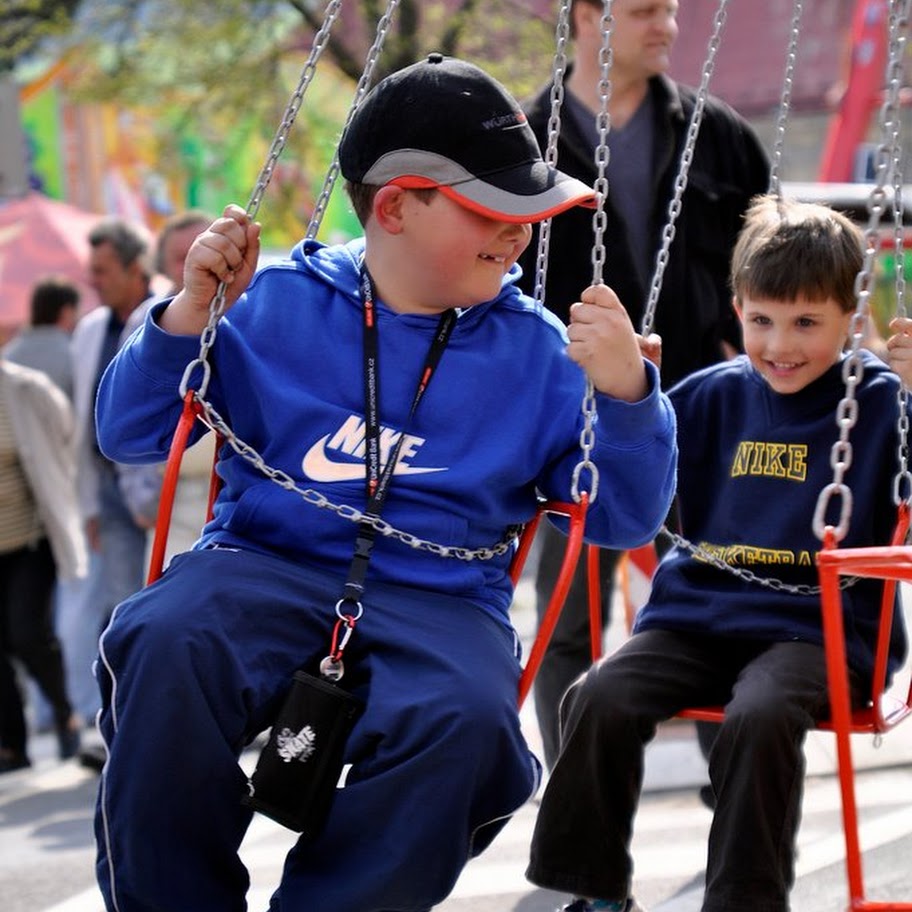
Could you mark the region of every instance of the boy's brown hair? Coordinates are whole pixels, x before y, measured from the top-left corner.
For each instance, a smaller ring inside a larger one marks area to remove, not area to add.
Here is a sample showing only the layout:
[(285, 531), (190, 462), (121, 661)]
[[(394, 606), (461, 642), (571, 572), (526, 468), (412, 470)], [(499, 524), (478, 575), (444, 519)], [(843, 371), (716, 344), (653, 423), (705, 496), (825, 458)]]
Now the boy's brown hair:
[(856, 308), (855, 280), (863, 264), (864, 237), (860, 229), (846, 216), (824, 205), (807, 203), (765, 195), (753, 199), (732, 255), (729, 283), (739, 303), (747, 298), (792, 302), (801, 299), (817, 302), (833, 298), (846, 313)]
[[(345, 181), (344, 188), (352, 204), (352, 208), (362, 227), (366, 226), (367, 221), (372, 211), (374, 197), (381, 187), (379, 185), (365, 184)], [(427, 204), (436, 192), (436, 188), (420, 188), (407, 191), (413, 193), (423, 202)]]

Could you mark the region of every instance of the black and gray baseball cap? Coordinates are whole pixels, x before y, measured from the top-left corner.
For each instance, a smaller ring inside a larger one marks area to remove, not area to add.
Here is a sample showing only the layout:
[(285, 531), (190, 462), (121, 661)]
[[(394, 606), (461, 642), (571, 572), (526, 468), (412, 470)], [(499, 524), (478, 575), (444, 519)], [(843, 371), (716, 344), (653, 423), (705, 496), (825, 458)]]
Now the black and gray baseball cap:
[(519, 223), (540, 221), (576, 205), (595, 205), (593, 188), (545, 164), (533, 133), (518, 103), (502, 85), (472, 63), (432, 53), (427, 59), (391, 74), (373, 88), (357, 108), (339, 146), (339, 165), (342, 176), (351, 182), (374, 185), (394, 184), (409, 189), (436, 188), (462, 206), (492, 218)]

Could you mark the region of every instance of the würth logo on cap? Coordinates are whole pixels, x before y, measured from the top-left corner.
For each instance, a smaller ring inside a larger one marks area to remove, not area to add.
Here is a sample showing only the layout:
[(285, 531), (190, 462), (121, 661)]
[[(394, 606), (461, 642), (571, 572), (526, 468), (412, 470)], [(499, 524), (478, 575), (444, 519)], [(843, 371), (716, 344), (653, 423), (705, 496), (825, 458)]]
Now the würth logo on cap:
[(525, 114), (521, 111), (516, 111), (498, 116), (482, 122), (483, 129), (488, 130), (500, 128), (506, 126), (515, 125), (525, 123), (526, 119)]

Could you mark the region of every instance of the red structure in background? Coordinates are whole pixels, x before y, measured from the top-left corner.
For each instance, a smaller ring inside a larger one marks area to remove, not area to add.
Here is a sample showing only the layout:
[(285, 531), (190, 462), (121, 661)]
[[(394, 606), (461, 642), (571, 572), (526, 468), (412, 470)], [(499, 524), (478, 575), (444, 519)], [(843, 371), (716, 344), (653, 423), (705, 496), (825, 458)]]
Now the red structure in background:
[(89, 250), (87, 235), (102, 216), (49, 198), (33, 191), (24, 197), (0, 203), (0, 341), (28, 321), (31, 289), (35, 282), (49, 275), (62, 276), (76, 283), (80, 291), (82, 312), (97, 304), (97, 297), (87, 283)]
[(845, 91), (838, 110), (833, 116), (825, 139), (818, 178), (825, 182), (850, 182), (854, 177), (856, 151), (865, 138), (873, 111), (880, 103), (884, 84), (887, 55), (889, 5), (887, 0), (859, 0), (854, 13), (849, 40), (850, 52)]

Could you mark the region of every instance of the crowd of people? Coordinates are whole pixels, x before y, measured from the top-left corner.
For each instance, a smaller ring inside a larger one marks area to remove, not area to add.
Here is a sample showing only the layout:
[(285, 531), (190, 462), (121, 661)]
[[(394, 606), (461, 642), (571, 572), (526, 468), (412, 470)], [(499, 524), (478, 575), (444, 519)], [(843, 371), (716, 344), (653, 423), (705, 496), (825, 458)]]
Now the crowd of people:
[[(804, 737), (829, 707), (810, 518), (828, 473), (864, 241), (857, 227), (831, 208), (768, 196), (769, 160), (750, 125), (717, 97), (708, 97), (651, 337), (638, 332), (696, 93), (666, 75), (677, 30), (677, 2), (615, 0), (608, 199), (595, 197), (604, 4), (574, 0), (569, 9), (576, 54), (566, 77), (557, 167), (546, 164), (551, 85), (524, 106), (478, 66), (437, 54), (386, 77), (366, 96), (343, 133), (337, 162), (364, 237), (335, 246), (303, 239), (284, 262), (257, 269), (261, 231), (241, 207), (179, 214), (162, 227), (154, 250), (143, 230), (120, 218), (103, 219), (87, 236), (89, 277), (101, 304), (79, 319), (77, 288), (54, 277), (35, 282), (30, 323), (1, 352), (0, 383), (0, 774), (30, 765), (22, 677), (28, 677), (64, 760), (78, 754), (83, 727), (97, 718), (104, 751), (82, 755), (104, 778), (97, 809), (98, 881), (109, 910), (243, 910), (248, 879), (237, 853), (255, 807), (307, 831), (289, 854), (272, 905), (324, 910), (429, 910), (448, 895), (465, 864), (541, 786), (542, 768), (523, 737), (515, 698), (521, 665), (511, 620), (510, 545), (541, 497), (571, 500), (584, 422), (594, 419), (599, 494), (586, 518), (586, 539), (602, 547), (600, 582), (607, 613), (618, 554), (654, 540), (666, 520), (721, 559), (668, 545), (630, 637), (615, 653), (591, 664), (584, 573), (579, 573), (534, 687), (548, 777), (531, 846), (529, 881), (573, 895), (563, 912), (643, 912), (633, 893), (631, 835), (643, 774), (643, 751), (661, 723), (690, 705), (724, 705), (724, 723), (701, 731), (713, 810), (702, 912), (788, 912), (802, 790)], [(846, 545), (886, 544), (892, 530), (897, 388), (912, 385), (912, 320), (897, 319), (878, 355), (860, 350), (858, 457), (846, 474), (856, 502)], [(145, 587), (149, 535), (157, 512), (163, 464), (182, 406), (177, 390), (221, 285), (227, 307), (212, 347), (208, 396), (257, 458), (227, 447), (219, 455), (220, 493), (203, 530), (214, 437), (198, 425), (177, 500), (191, 518), (174, 539), (165, 576)], [(330, 810), (311, 825), (308, 807), (276, 808), (238, 768), (239, 753), (272, 727), (260, 764), (307, 768)], [(864, 580), (845, 592), (853, 700), (865, 702), (880, 600)], [(546, 526), (536, 582), (540, 615), (554, 587), (567, 526)], [(744, 546), (779, 555), (780, 586), (758, 588), (737, 571)], [(343, 691), (352, 707), (346, 741), (329, 754), (319, 713)], [(534, 299), (538, 223), (551, 219), (551, 258), (542, 310)], [(592, 208), (607, 215), (605, 282), (591, 286)], [(263, 462), (320, 495), (323, 511), (260, 471)], [(907, 650), (900, 624), (891, 645), (891, 671)], [(163, 297), (151, 292), (156, 272), (171, 284)], [(588, 378), (594, 415), (579, 412)], [(775, 448), (776, 459), (751, 460), (756, 447)]]
[[(28, 321), (0, 352), (0, 449), (3, 459), (0, 516), (0, 773), (28, 767), (31, 762), (27, 747), (29, 727), (56, 731), (61, 760), (80, 754), (83, 730), (93, 726), (101, 703), (93, 673), (98, 640), (114, 606), (145, 583), (149, 530), (155, 522), (162, 466), (122, 467), (104, 458), (95, 439), (94, 403), (100, 375), (124, 340), (140, 322), (152, 297), (151, 282), (156, 270), (176, 287), (181, 283), (183, 259), (192, 240), (211, 220), (204, 212), (192, 211), (174, 216), (164, 224), (154, 251), (146, 229), (121, 218), (103, 218), (87, 237), (87, 278), (101, 305), (79, 318), (80, 292), (74, 282), (56, 275), (37, 279), (31, 292)], [(196, 510), (196, 533), (202, 527), (206, 500), (196, 491), (183, 490), (180, 499), (187, 513)], [(104, 757), (90, 745), (80, 755), (83, 762), (100, 770)], [(196, 535), (177, 535), (177, 547), (189, 548)]]

